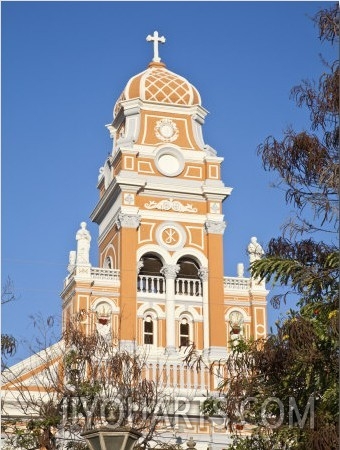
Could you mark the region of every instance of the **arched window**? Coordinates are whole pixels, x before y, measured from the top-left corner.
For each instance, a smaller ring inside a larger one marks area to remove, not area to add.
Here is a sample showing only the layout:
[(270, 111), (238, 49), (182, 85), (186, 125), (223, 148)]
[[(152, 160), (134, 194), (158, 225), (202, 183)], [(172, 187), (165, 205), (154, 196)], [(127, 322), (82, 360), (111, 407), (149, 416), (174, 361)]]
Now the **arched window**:
[(175, 293), (181, 295), (198, 296), (202, 296), (202, 284), (199, 275), (199, 266), (195, 260), (191, 258), (186, 256), (179, 259), (178, 262), (180, 268), (179, 272), (177, 276), (175, 288)]
[(228, 317), (229, 327), (229, 340), (232, 346), (233, 346), (237, 345), (240, 340), (242, 340), (243, 336), (244, 326), (244, 317), (242, 313), (238, 311), (234, 310), (233, 310), (229, 313)]
[(190, 340), (190, 328), (189, 323), (187, 318), (182, 318), (179, 325), (179, 346), (181, 347), (185, 347), (189, 346)]
[(138, 276), (137, 285), (138, 292), (151, 293), (157, 294), (158, 293), (165, 293), (165, 281), (161, 271), (163, 264), (158, 256), (150, 253), (147, 253), (140, 259), (139, 264), (139, 272)]
[(180, 270), (178, 274), (178, 277), (186, 278), (199, 279), (198, 273), (199, 269), (199, 265), (198, 264), (195, 260), (189, 257), (183, 257), (178, 260), (179, 267), (180, 265)]
[(112, 258), (109, 256), (107, 256), (104, 261), (103, 268), (108, 269), (113, 269), (113, 267)]
[(154, 343), (154, 322), (151, 316), (152, 315), (147, 315), (144, 320), (143, 328), (144, 326), (143, 335), (143, 343), (146, 344), (153, 345)]

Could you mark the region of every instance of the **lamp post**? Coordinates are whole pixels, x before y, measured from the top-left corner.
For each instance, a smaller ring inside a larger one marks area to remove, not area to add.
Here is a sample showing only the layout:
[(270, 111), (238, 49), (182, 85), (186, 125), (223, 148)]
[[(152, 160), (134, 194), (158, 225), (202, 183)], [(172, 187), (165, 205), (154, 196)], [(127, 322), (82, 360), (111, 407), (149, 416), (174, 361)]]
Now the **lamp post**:
[(86, 440), (91, 450), (131, 450), (135, 444), (142, 434), (138, 431), (132, 428), (126, 427), (119, 427), (115, 428), (108, 426), (97, 429), (86, 431), (81, 434)]

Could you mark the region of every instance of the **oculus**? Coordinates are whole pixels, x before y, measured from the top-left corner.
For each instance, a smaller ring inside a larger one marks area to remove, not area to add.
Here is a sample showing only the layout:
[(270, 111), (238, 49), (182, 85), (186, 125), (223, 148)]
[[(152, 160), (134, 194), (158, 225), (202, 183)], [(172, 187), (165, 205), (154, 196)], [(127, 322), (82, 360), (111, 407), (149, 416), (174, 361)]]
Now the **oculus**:
[(173, 177), (179, 175), (183, 171), (184, 167), (184, 160), (183, 156), (179, 150), (176, 148), (170, 147), (164, 147), (159, 150), (156, 157), (155, 161), (157, 169), (165, 176)]

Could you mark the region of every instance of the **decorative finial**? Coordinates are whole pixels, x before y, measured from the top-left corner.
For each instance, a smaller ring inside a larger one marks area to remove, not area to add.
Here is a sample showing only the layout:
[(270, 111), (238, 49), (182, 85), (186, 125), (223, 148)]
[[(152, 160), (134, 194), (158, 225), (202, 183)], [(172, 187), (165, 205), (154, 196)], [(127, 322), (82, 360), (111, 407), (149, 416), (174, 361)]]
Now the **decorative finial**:
[(196, 443), (191, 436), (190, 438), (187, 442), (186, 444), (188, 448), (188, 450), (190, 449), (194, 449), (196, 445)]
[(152, 60), (154, 62), (160, 62), (161, 60), (161, 58), (159, 56), (158, 47), (158, 43), (165, 43), (166, 40), (164, 36), (159, 36), (158, 31), (154, 31), (153, 36), (149, 35), (145, 38), (148, 42), (153, 41), (154, 56)]

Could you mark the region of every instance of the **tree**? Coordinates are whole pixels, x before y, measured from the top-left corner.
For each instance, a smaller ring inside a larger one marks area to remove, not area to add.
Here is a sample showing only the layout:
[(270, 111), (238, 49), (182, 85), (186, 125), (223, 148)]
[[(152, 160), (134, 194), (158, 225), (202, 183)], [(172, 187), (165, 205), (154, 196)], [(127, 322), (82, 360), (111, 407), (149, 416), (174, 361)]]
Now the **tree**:
[[(12, 335), (5, 333), (1, 333), (1, 367), (4, 368), (6, 364), (5, 361), (8, 356), (13, 356), (16, 351), (17, 347), (17, 340)], [(15, 297), (13, 284), (10, 278), (7, 279), (2, 288), (1, 295), (1, 306), (2, 306), (15, 300)]]
[[(3, 431), (7, 436), (7, 445), (9, 449), (16, 448), (29, 449), (44, 448), (49, 450), (66, 449), (84, 450), (88, 448), (80, 433), (109, 423), (115, 427), (130, 426), (144, 434), (139, 442), (139, 448), (146, 448), (151, 441), (157, 442), (160, 426), (163, 420), (163, 414), (172, 399), (161, 386), (161, 373), (152, 380), (147, 379), (144, 374), (147, 355), (137, 351), (129, 352), (120, 348), (119, 343), (96, 332), (84, 333), (84, 317), (88, 314), (84, 311), (67, 324), (61, 340), (49, 347), (35, 352), (30, 362), (30, 390), (26, 384), (27, 362), (25, 368), (19, 364), (11, 369), (6, 369), (3, 374), (3, 385), (7, 395), (3, 402), (5, 408), (2, 421)], [(16, 410), (16, 417), (13, 421), (9, 416), (13, 415), (10, 410), (11, 406)], [(46, 329), (53, 329), (53, 324), (50, 319)], [(46, 332), (45, 324), (39, 328)], [(37, 340), (43, 344), (47, 338)]]
[[(276, 449), (321, 450), (330, 450), (339, 448), (338, 429), (339, 416), (338, 409), (339, 350), (338, 305), (339, 256), (333, 237), (338, 237), (338, 224), (339, 162), (338, 156), (339, 136), (339, 65), (337, 60), (331, 64), (325, 64), (326, 69), (317, 83), (306, 80), (292, 89), (291, 94), (299, 107), (306, 106), (310, 114), (310, 131), (296, 131), (291, 127), (285, 130), (282, 140), (269, 136), (258, 148), (265, 169), (279, 174), (278, 184), (286, 190), (286, 203), (294, 205), (296, 217), (284, 226), (282, 235), (270, 241), (266, 250), (265, 257), (251, 264), (251, 272), (253, 277), (273, 282), (285, 288), (285, 292), (272, 298), (274, 307), (293, 296), (298, 298), (296, 308), (290, 310), (285, 317), (278, 321), (276, 333), (260, 341), (240, 342), (231, 352), (226, 360), (214, 365), (213, 369), (218, 371), (222, 379), (219, 398), (208, 398), (202, 410), (208, 415), (223, 414), (228, 420), (228, 426), (235, 434), (233, 450), (251, 449), (268, 450)], [(338, 7), (335, 3), (332, 8), (320, 10), (313, 20), (318, 25), (320, 40), (338, 44), (339, 32)], [(239, 430), (245, 428), (253, 434), (247, 437), (238, 436)]]

